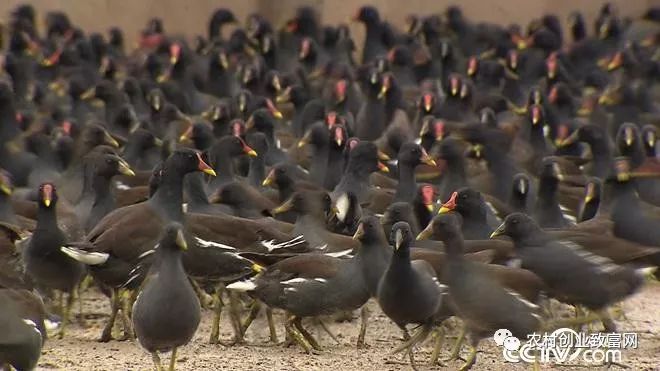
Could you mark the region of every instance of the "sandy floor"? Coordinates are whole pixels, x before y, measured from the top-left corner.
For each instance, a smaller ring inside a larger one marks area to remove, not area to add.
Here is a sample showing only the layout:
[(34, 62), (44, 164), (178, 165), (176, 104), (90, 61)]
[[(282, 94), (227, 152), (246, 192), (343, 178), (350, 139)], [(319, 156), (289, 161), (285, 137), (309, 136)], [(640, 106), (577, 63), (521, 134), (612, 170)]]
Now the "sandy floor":
[[(370, 301), (371, 319), (367, 334), (368, 349), (357, 349), (354, 345), (357, 338), (359, 319), (349, 323), (332, 323), (331, 327), (342, 344), (337, 344), (328, 336), (316, 330), (313, 324), (307, 325), (326, 349), (321, 355), (306, 355), (297, 347), (286, 348), (280, 345), (274, 346), (268, 343), (268, 329), (265, 316), (261, 315), (247, 332), (247, 344), (229, 347), (208, 344), (211, 316), (209, 309), (204, 311), (202, 321), (192, 343), (178, 351), (177, 370), (398, 370), (411, 368), (400, 357), (389, 354), (394, 347), (400, 343), (401, 333), (379, 310), (376, 303)], [(100, 334), (103, 322), (107, 318), (109, 307), (106, 299), (91, 290), (84, 294), (84, 305), (87, 321), (86, 329), (77, 324), (71, 325), (64, 340), (52, 339), (45, 345), (38, 370), (152, 370), (151, 356), (135, 343), (127, 341), (123, 342), (98, 343), (96, 339)], [(633, 370), (660, 370), (660, 283), (654, 282), (647, 285), (645, 289), (625, 302), (624, 306), (628, 319), (618, 322), (620, 331), (639, 331), (639, 349), (623, 350), (623, 362)], [(511, 364), (503, 361), (501, 351), (492, 340), (486, 340), (481, 343), (475, 370), (526, 370), (532, 368), (523, 364)], [(462, 365), (460, 359), (429, 367), (428, 362), (432, 348), (432, 342), (428, 341), (414, 354), (419, 369), (440, 370), (456, 370)], [(221, 338), (228, 341), (232, 335), (227, 317), (223, 315)], [(596, 367), (543, 365), (541, 369), (590, 369)], [(440, 359), (447, 358), (453, 339), (447, 338)], [(276, 315), (280, 340), (284, 338), (281, 315)], [(450, 336), (456, 336), (457, 328), (455, 323), (447, 332)], [(164, 365), (170, 357), (166, 355), (163, 359)]]

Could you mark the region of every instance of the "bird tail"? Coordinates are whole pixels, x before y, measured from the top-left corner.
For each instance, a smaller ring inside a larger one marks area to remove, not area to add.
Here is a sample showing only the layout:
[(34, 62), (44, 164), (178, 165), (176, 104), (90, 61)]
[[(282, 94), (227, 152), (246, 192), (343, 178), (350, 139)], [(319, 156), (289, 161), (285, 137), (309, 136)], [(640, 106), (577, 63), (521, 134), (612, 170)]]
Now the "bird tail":
[(87, 265), (98, 265), (103, 264), (109, 259), (109, 254), (105, 253), (84, 251), (84, 250), (70, 246), (62, 246), (59, 250), (68, 256), (73, 259)]
[(245, 292), (254, 291), (256, 287), (256, 283), (252, 280), (240, 280), (242, 281), (237, 281), (233, 283), (226, 286), (226, 290), (227, 289), (240, 292)]
[(434, 322), (430, 320), (420, 326), (420, 329), (416, 333), (412, 335), (410, 339), (399, 346), (392, 351), (392, 354), (396, 354), (405, 351), (409, 351), (418, 344), (423, 343), (428, 337), (431, 333), (434, 327)]

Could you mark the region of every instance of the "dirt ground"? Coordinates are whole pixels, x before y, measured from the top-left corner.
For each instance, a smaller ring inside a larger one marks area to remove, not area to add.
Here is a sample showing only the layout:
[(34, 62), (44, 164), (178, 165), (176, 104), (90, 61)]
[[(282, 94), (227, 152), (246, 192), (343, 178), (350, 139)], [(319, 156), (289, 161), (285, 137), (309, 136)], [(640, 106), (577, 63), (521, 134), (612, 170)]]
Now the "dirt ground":
[[(229, 347), (208, 344), (211, 319), (211, 310), (204, 310), (202, 321), (191, 344), (179, 350), (176, 370), (399, 370), (410, 369), (409, 365), (399, 356), (389, 354), (401, 341), (401, 332), (380, 311), (374, 301), (368, 303), (371, 313), (367, 336), (368, 348), (359, 350), (355, 347), (360, 319), (345, 323), (331, 323), (330, 326), (342, 344), (337, 344), (312, 323), (306, 325), (326, 349), (319, 355), (306, 355), (297, 347), (287, 347), (269, 344), (267, 323), (264, 315), (260, 315), (248, 331), (245, 344)], [(96, 342), (109, 311), (108, 301), (92, 289), (83, 294), (86, 327), (75, 324), (68, 328), (67, 335), (63, 340), (51, 339), (45, 344), (38, 370), (146, 370), (153, 369), (150, 355), (135, 343), (131, 341), (103, 343)], [(623, 363), (632, 370), (660, 370), (660, 282), (651, 282), (639, 293), (627, 300), (623, 305), (628, 320), (617, 321), (620, 332), (639, 332), (639, 348), (623, 350)], [(531, 370), (531, 365), (505, 363), (501, 351), (490, 338), (480, 344), (477, 362), (473, 370)], [(422, 370), (457, 370), (462, 364), (461, 360), (446, 362), (433, 366), (428, 365), (433, 343), (428, 341), (414, 353), (418, 368)], [(221, 329), (221, 340), (229, 341), (232, 335), (228, 318), (223, 314)], [(564, 366), (541, 365), (542, 370), (559, 369), (566, 370), (593, 369), (597, 367), (582, 365)], [(453, 339), (447, 338), (444, 343), (440, 359), (447, 358)], [(279, 341), (284, 338), (281, 313), (276, 313)], [(450, 338), (458, 332), (457, 321), (446, 332)], [(162, 357), (165, 366), (169, 358), (169, 354)], [(464, 347), (463, 357), (467, 351)]]

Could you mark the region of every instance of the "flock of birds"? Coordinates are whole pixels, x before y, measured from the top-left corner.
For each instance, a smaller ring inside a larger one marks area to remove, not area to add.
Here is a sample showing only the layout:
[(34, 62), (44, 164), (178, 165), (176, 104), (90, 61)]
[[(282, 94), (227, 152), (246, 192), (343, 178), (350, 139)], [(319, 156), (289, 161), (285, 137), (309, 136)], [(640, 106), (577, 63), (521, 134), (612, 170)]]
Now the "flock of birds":
[[(408, 354), (414, 366), (413, 350), (453, 316), (465, 324), (451, 353), (456, 360), (467, 336), (470, 350), (461, 371), (475, 364), (478, 342), (503, 327), (522, 339), (533, 332), (600, 321), (607, 332), (617, 330), (609, 308), (637, 291), (660, 263), (660, 190), (657, 128), (660, 123), (660, 8), (651, 8), (638, 18), (622, 18), (613, 5), (604, 4), (591, 29), (577, 11), (563, 28), (558, 16), (544, 14), (524, 27), (472, 22), (454, 5), (441, 14), (411, 15), (403, 31), (382, 20), (376, 7), (362, 6), (353, 19), (367, 29), (359, 60), (348, 25), (322, 25), (313, 9), (302, 6), (284, 26), (276, 29), (261, 14), (252, 14), (226, 38), (225, 24), (238, 23), (231, 11), (219, 8), (210, 18), (207, 35), (191, 42), (167, 33), (161, 19), (150, 19), (133, 51), (128, 52), (121, 29), (112, 28), (107, 35), (83, 32), (62, 12), (47, 13), (43, 31), (37, 27), (35, 9), (28, 4), (15, 8), (3, 30), (0, 81), (0, 330), (0, 364), (20, 370), (34, 369), (49, 331), (63, 338), (77, 297), (95, 289), (109, 298), (111, 311), (99, 341), (111, 341), (121, 326), (120, 339), (136, 339), (162, 370), (159, 353), (172, 351), (170, 369), (174, 368), (177, 348), (189, 343), (200, 322), (202, 306), (214, 311), (210, 343), (219, 343), (220, 318), (226, 299), (236, 342), (242, 342), (249, 324), (265, 309), (272, 341), (278, 342), (272, 309), (285, 311), (286, 345), (297, 344), (310, 354), (323, 349), (301, 320), (362, 311), (358, 345), (364, 347), (370, 298), (404, 333), (404, 342), (393, 351)], [(576, 317), (560, 317), (548, 303), (557, 301), (575, 307)], [(440, 352), (438, 340), (431, 362), (436, 364)]]

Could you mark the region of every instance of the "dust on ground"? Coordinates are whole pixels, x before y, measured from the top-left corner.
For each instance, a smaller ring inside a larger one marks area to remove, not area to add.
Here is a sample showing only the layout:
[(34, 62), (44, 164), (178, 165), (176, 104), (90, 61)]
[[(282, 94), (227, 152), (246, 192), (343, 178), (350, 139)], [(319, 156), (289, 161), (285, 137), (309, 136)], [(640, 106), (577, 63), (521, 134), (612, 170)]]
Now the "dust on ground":
[[(178, 351), (176, 370), (410, 370), (407, 360), (389, 353), (401, 342), (401, 332), (379, 309), (375, 302), (371, 301), (367, 305), (371, 313), (366, 341), (369, 347), (357, 350), (356, 345), (360, 319), (341, 323), (330, 323), (330, 327), (342, 344), (337, 344), (317, 326), (309, 322), (304, 322), (325, 349), (320, 355), (307, 355), (297, 346), (286, 347), (269, 343), (269, 333), (265, 315), (260, 315), (247, 332), (245, 344), (228, 347), (208, 344), (212, 315), (210, 309), (203, 310), (202, 321), (192, 342)], [(135, 342), (130, 341), (102, 343), (96, 342), (109, 313), (109, 302), (93, 288), (82, 294), (86, 324), (84, 328), (75, 322), (67, 328), (66, 337), (61, 340), (52, 338), (45, 344), (37, 370), (153, 370), (152, 357)], [(639, 332), (639, 348), (623, 350), (623, 363), (631, 370), (660, 370), (660, 282), (651, 282), (641, 291), (624, 302), (623, 306), (627, 319), (617, 320), (619, 332)], [(415, 352), (417, 367), (421, 370), (456, 370), (463, 364), (461, 360), (445, 362), (441, 360), (447, 358), (459, 327), (455, 320), (449, 326), (440, 357), (441, 365), (428, 365), (434, 341), (428, 341)], [(492, 339), (481, 341), (475, 370), (530, 370), (532, 365), (507, 363), (503, 360), (501, 348), (497, 347)], [(592, 365), (556, 365), (542, 364), (541, 369), (580, 370), (602, 368)], [(221, 341), (229, 342), (233, 335), (228, 317), (224, 312), (221, 324)], [(280, 342), (284, 339), (283, 316), (276, 311), (275, 319)], [(169, 353), (161, 357), (165, 366), (169, 363)], [(463, 348), (462, 356), (466, 356), (467, 347)]]

